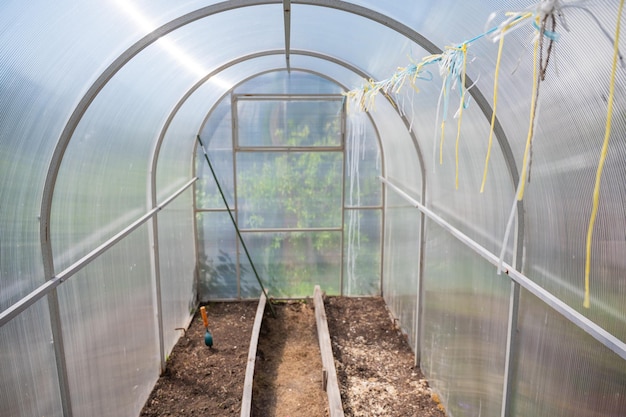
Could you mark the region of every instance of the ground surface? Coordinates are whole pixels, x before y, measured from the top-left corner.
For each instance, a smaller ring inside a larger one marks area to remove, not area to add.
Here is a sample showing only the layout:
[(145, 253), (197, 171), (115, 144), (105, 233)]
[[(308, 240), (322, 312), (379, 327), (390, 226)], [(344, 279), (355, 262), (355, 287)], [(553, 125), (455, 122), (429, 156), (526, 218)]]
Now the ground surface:
[(314, 307), (311, 299), (305, 302), (284, 303), (273, 305), (277, 318), (273, 318), (267, 306), (266, 309), (258, 345), (253, 392), (253, 417), (285, 416), (292, 417), (328, 416), (328, 402), (322, 386), (322, 362), (317, 337)]
[(414, 356), (405, 338), (394, 326), (382, 298), (340, 298), (330, 297), (325, 300), (325, 307), (334, 354), (345, 416), (362, 417), (444, 417), (443, 407), (434, 400), (429, 387), (420, 370), (414, 367)]
[(232, 303), (212, 303), (206, 306), (209, 318), (209, 325), (214, 341), (214, 346), (210, 350), (204, 343), (205, 329), (199, 314), (195, 316), (188, 330), (174, 348), (167, 363), (166, 372), (158, 381), (141, 414), (142, 417), (172, 416), (239, 416), (250, 337), (257, 306), (257, 301)]
[[(395, 417), (444, 417), (441, 407), (432, 399), (430, 390), (419, 369), (413, 367), (413, 355), (405, 339), (393, 325), (382, 298), (326, 298), (326, 310), (344, 408), (346, 417), (375, 416)], [(212, 350), (205, 346), (203, 321), (197, 316), (170, 356), (165, 374), (160, 378), (142, 412), (141, 417), (172, 416), (236, 416), (240, 414), (241, 398), (250, 337), (257, 303), (256, 302), (214, 303), (207, 306), (215, 344)], [(319, 355), (312, 302), (295, 302), (276, 305), (277, 319), (272, 319), (267, 306), (259, 343), (253, 401), (254, 416), (307, 417), (327, 417), (327, 404), (321, 386), (321, 359)]]

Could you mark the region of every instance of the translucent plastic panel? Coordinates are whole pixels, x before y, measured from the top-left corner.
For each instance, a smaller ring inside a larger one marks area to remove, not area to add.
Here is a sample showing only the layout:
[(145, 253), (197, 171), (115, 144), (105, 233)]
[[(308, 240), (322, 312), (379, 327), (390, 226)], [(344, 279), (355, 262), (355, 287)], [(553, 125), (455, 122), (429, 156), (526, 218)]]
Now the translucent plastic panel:
[(237, 237), (228, 213), (224, 211), (197, 213), (198, 253), (199, 272), (198, 295), (200, 301), (207, 301), (211, 299), (233, 299), (239, 297), (238, 272), (244, 267), (239, 264), (237, 248)]
[[(232, 124), (230, 108), (230, 99), (226, 98), (214, 108), (200, 135), (208, 154), (209, 160), (217, 177), (219, 184), (229, 206), (234, 209), (233, 149), (232, 142)], [(196, 176), (200, 177), (196, 185), (196, 204), (198, 208), (224, 208), (224, 203), (202, 150), (198, 145), (196, 152)]]
[(161, 302), (163, 321), (163, 328), (166, 353), (169, 353), (181, 334), (177, 328), (186, 327), (191, 315), (195, 309), (197, 295), (195, 273), (196, 264), (192, 202), (192, 190), (188, 189), (158, 214), (158, 237), (161, 295)]
[(53, 416), (59, 417), (63, 415), (61, 403), (58, 379), (47, 302), (44, 298), (19, 315), (13, 320), (0, 328), (0, 415), (8, 417)]
[[(291, 71), (286, 77), (284, 71), (279, 71), (260, 75), (251, 79), (234, 89), (234, 94), (335, 94), (339, 94), (342, 90), (334, 83), (329, 80), (316, 75), (300, 71)], [(301, 68), (309, 68), (308, 65)]]
[(382, 187), (379, 177), (382, 172), (382, 162), (381, 149), (373, 125), (365, 113), (356, 113), (349, 116), (347, 121), (346, 158), (345, 207), (379, 206), (382, 204)]
[(410, 345), (415, 348), (417, 324), (417, 310), (418, 306), (417, 293), (417, 285), (420, 268), (419, 262), (421, 225), (420, 213), (392, 191), (388, 191), (386, 200), (384, 242), (383, 252), (384, 256), (383, 293), (386, 302), (394, 316), (398, 318), (400, 327), (407, 334)]
[(344, 221), (344, 264), (343, 295), (380, 295), (381, 273), (381, 249), (382, 225), (381, 210), (346, 210)]
[[(340, 11), (332, 8), (293, 4), (291, 12), (291, 49), (314, 50), (331, 56), (338, 57), (360, 68), (364, 68), (375, 78), (382, 78), (394, 72), (400, 64), (406, 65), (407, 54), (415, 45), (404, 37), (385, 26), (356, 15)], [(320, 32), (319, 27), (327, 28)]]
[(72, 404), (74, 415), (109, 416), (138, 415), (158, 377), (160, 360), (156, 330), (155, 304), (149, 253), (148, 226), (144, 225), (129, 235), (59, 287), (59, 295)]
[[(341, 232), (322, 231), (324, 232), (308, 232), (244, 233), (244, 238), (255, 265), (270, 296), (277, 297), (302, 297), (311, 296), (315, 285), (319, 285), (328, 295), (335, 295), (340, 293), (341, 269)], [(258, 285), (251, 270), (242, 279), (242, 297), (250, 290), (258, 294)], [(251, 289), (246, 291), (246, 287)]]
[(339, 96), (333, 99), (327, 98), (316, 100), (312, 98), (302, 99), (280, 99), (260, 96), (256, 98), (237, 97), (237, 144), (241, 147), (287, 147), (291, 148), (306, 147), (338, 147), (342, 146), (343, 120), (343, 99)]
[(515, 385), (512, 406), (512, 415), (545, 417), (584, 417), (622, 416), (626, 407), (626, 362), (593, 339), (583, 331), (525, 291), (521, 291), (518, 331), (519, 344), (516, 369), (517, 380)]
[(342, 201), (343, 156), (341, 152), (244, 152), (237, 155), (237, 170), (238, 222), (241, 229), (283, 228), (341, 227)]
[(385, 176), (396, 184), (413, 193), (413, 195), (421, 194), (422, 188), (422, 176), (421, 163), (418, 152), (420, 152), (399, 115), (387, 100), (380, 100), (377, 104), (377, 111), (372, 113), (373, 120), (379, 132), (384, 155)]
[[(538, 128), (534, 142), (531, 175), (531, 182), (526, 189), (525, 207), (529, 215), (526, 233), (531, 241), (527, 246), (528, 275), (535, 281), (622, 340), (626, 342), (626, 311), (624, 307), (626, 288), (624, 279), (626, 242), (626, 177), (624, 167), (626, 152), (626, 105), (623, 99), (626, 74), (619, 66), (616, 72), (616, 87), (609, 146), (602, 176), (597, 217), (590, 246), (591, 258), (586, 255), (588, 227), (591, 215), (596, 174), (604, 139), (607, 118), (612, 46), (586, 13), (570, 12), (571, 32), (563, 33), (558, 47), (568, 52), (555, 55), (560, 60), (558, 67), (551, 67), (541, 88), (541, 111), (536, 118)], [(589, 9), (612, 34), (616, 24), (617, 1), (590, 3)], [(590, 309), (583, 308), (585, 293), (585, 263), (590, 260), (589, 289)], [(581, 65), (591, 49), (598, 58), (593, 64)], [(564, 85), (577, 85), (577, 94), (567, 94)], [(626, 41), (622, 35), (619, 42), (622, 54), (626, 47)]]
[(435, 391), (439, 393), (450, 415), (500, 415), (502, 402), (510, 289), (510, 281), (498, 275), (493, 267), (441, 228), (427, 221), (426, 228), (426, 244), (424, 258), (423, 288), (422, 349), (421, 367)]

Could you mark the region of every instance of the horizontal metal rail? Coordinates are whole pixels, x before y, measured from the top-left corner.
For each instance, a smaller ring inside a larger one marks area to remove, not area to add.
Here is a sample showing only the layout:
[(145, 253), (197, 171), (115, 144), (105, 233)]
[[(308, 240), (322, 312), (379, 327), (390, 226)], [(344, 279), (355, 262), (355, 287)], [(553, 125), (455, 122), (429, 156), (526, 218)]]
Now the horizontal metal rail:
[(342, 232), (344, 228), (340, 227), (329, 227), (327, 228), (321, 227), (317, 228), (268, 228), (246, 229), (240, 228), (241, 233), (285, 233), (308, 232)]
[[(626, 360), (626, 344), (604, 329), (534, 282), (507, 263), (502, 263), (502, 269), (508, 276), (522, 287), (534, 295), (605, 346), (620, 357)], [(489, 251), (443, 219), (384, 177), (379, 177), (381, 181), (433, 221), (460, 241), (495, 266), (499, 265), (499, 257)]]
[(0, 313), (0, 328), (7, 323), (62, 283), (78, 272), (92, 261), (155, 215), (194, 183), (199, 178), (195, 177), (189, 181), (165, 200), (115, 235), (64, 270), (51, 278), (31, 292), (7, 309)]

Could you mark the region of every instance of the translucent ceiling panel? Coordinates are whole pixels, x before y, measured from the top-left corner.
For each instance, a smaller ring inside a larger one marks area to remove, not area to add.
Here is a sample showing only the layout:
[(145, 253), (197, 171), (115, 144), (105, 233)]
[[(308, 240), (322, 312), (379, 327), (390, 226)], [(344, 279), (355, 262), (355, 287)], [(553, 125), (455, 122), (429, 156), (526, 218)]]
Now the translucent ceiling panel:
[[(196, 21), (166, 36), (137, 55), (116, 74), (103, 89), (88, 109), (76, 130), (65, 154), (56, 188), (53, 211), (55, 215), (52, 230), (57, 267), (68, 264), (136, 218), (140, 213), (145, 212), (150, 157), (161, 128), (175, 104), (216, 63), (236, 58), (260, 47), (275, 48), (280, 45), (278, 31), (264, 25), (278, 24), (269, 18), (259, 22), (258, 15), (268, 10), (264, 7), (236, 10)], [(237, 40), (228, 48), (224, 48), (223, 39)]]
[(381, 142), (383, 148), (386, 173), (386, 177), (406, 190), (411, 192), (414, 197), (420, 198), (422, 191), (422, 177), (421, 164), (418, 154), (418, 149), (407, 129), (406, 125), (390, 103), (384, 99), (377, 102), (377, 111), (370, 113), (379, 133)]
[[(188, 98), (182, 102), (180, 107), (175, 113), (164, 135), (157, 166), (157, 190), (159, 197), (164, 198), (168, 196), (165, 190), (185, 182), (191, 175), (192, 150), (196, 143), (196, 136), (201, 125), (210, 110), (221, 114), (225, 111), (230, 112), (230, 106), (229, 101), (218, 109), (214, 110), (215, 103), (226, 94), (230, 87), (235, 85), (251, 74), (269, 69), (280, 68), (284, 67), (284, 55), (270, 55), (244, 61), (226, 68), (190, 90)], [(210, 149), (213, 145), (212, 132), (219, 126), (208, 125), (199, 133), (206, 147)], [(230, 131), (230, 118), (224, 119), (220, 118), (219, 129), (224, 132), (224, 138), (230, 144), (231, 140)], [(202, 169), (208, 169), (205, 160), (200, 159)], [(218, 199), (216, 203), (220, 208), (224, 204)], [(216, 158), (215, 163), (221, 162), (225, 158)], [(196, 186), (202, 186), (199, 182)], [(180, 100), (185, 99), (182, 95)]]
[(49, 322), (48, 304), (45, 298), (23, 312), (7, 324), (0, 328), (0, 415), (9, 417), (46, 416), (59, 417), (63, 415), (51, 330)]
[[(312, 76), (303, 71), (294, 71), (289, 73), (286, 78), (282, 72), (272, 72), (255, 77), (234, 89), (234, 94), (269, 94), (273, 93), (280, 94), (339, 94), (342, 90), (333, 82), (320, 76), (325, 72), (320, 72), (318, 68), (321, 62), (320, 59), (315, 59), (302, 66), (296, 64), (302, 63), (301, 55), (290, 55), (291, 69), (302, 69), (316, 73), (321, 77)], [(282, 60), (282, 64), (279, 68), (284, 68), (285, 63), (283, 54), (281, 54)]]
[[(291, 45), (292, 49), (314, 50), (331, 56), (338, 57), (352, 64), (363, 68), (377, 78), (385, 77), (395, 71), (398, 66), (406, 64), (407, 54), (411, 49), (415, 49), (416, 45), (403, 36), (398, 34), (385, 26), (376, 23), (359, 16), (329, 8), (293, 4), (291, 11)], [(321, 26), (325, 30), (318, 30)]]
[[(364, 77), (354, 72), (348, 67), (344, 66), (340, 63), (327, 60), (322, 57), (311, 56), (294, 53), (290, 55), (290, 61), (292, 68), (304, 68), (309, 69), (330, 78), (340, 84), (345, 90), (349, 90), (362, 84)], [(328, 57), (331, 58), (339, 58), (337, 57)], [(345, 64), (349, 64), (347, 61)]]

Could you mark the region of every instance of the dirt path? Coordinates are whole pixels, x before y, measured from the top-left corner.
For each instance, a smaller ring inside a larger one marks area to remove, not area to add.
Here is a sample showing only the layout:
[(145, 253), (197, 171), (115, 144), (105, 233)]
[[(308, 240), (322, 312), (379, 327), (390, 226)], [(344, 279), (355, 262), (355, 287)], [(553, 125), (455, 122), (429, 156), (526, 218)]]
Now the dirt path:
[(253, 393), (253, 417), (322, 417), (328, 415), (328, 409), (326, 395), (322, 388), (322, 366), (316, 330), (313, 302), (309, 301), (274, 305), (277, 317), (273, 319), (267, 307), (263, 321), (258, 348)]

